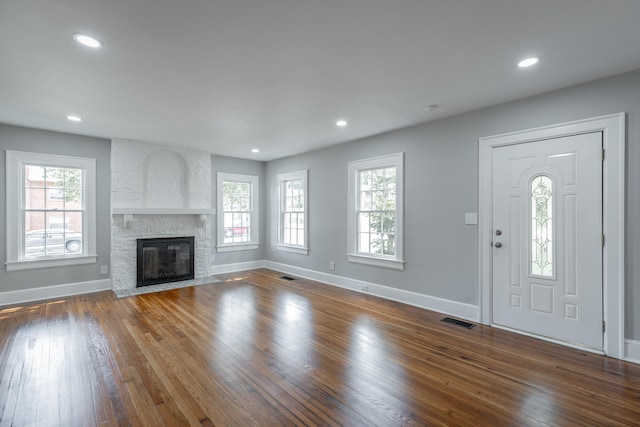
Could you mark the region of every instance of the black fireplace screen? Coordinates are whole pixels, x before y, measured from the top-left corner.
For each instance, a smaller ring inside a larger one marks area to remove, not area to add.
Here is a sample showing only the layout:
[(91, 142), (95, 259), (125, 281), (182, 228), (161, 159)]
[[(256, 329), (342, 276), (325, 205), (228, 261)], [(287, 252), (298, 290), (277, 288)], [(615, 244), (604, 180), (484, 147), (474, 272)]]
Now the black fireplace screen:
[(155, 284), (194, 279), (194, 237), (178, 237), (176, 238), (167, 238), (137, 239), (137, 287)]

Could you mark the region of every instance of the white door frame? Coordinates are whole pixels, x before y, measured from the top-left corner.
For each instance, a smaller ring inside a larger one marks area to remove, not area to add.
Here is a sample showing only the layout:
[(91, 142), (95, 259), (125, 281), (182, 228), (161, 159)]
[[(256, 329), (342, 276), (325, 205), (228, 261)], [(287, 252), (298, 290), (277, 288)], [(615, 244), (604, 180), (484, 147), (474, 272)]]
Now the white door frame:
[(603, 131), (603, 147), (605, 151), (605, 160), (603, 164), (603, 232), (606, 238), (603, 250), (603, 317), (606, 323), (606, 330), (604, 334), (604, 353), (610, 356), (621, 359), (625, 358), (624, 349), (624, 284), (625, 176), (626, 116), (624, 112), (610, 115), (504, 134), (479, 138), (479, 267), (480, 323), (487, 325), (492, 325), (492, 248), (491, 243), (493, 238), (492, 221), (492, 151), (494, 147), (517, 144), (599, 131)]

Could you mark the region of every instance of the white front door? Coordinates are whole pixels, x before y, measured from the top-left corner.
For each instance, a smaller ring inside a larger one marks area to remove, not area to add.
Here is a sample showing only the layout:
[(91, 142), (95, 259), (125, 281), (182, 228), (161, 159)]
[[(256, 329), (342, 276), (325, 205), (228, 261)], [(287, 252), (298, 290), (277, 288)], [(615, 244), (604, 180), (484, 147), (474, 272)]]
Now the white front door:
[(599, 350), (603, 350), (602, 219), (602, 132), (584, 134), (493, 148), (493, 238), (492, 323), (498, 325)]

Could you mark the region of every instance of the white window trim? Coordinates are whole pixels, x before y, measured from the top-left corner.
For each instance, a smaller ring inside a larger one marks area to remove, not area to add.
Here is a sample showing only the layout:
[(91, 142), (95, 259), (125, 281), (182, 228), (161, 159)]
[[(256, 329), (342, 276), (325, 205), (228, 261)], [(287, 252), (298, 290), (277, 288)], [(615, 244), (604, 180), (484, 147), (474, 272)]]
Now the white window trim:
[[(218, 172), (217, 177), (217, 246), (216, 248), (217, 252), (225, 252), (249, 250), (259, 250), (259, 177), (252, 175)], [(224, 243), (224, 234), (223, 185), (224, 181), (231, 181), (249, 183), (251, 184), (251, 234), (249, 242), (233, 243)]]
[[(13, 271), (97, 263), (96, 246), (96, 159), (6, 150), (6, 181), (7, 185), (6, 204), (6, 271)], [(24, 231), (24, 220), (23, 209), (25, 205), (23, 186), (25, 179), (24, 172), (26, 164), (41, 164), (45, 165), (75, 168), (80, 168), (84, 170), (83, 190), (85, 206), (83, 226), (83, 253), (79, 255), (52, 256), (33, 259), (24, 259), (24, 240), (21, 235)]]
[[(278, 238), (277, 249), (283, 251), (306, 255), (309, 253), (308, 238), (309, 234), (308, 219), (308, 170), (296, 171), (277, 175), (278, 192), (277, 195), (277, 228)], [(294, 245), (282, 243), (283, 239), (283, 227), (282, 220), (284, 197), (283, 186), (286, 181), (303, 180), (304, 202), (304, 222), (305, 226), (304, 231), (304, 245)]]
[[(349, 162), (348, 167), (348, 249), (347, 258), (349, 262), (400, 270), (404, 270), (404, 233), (403, 229), (404, 209), (404, 174), (403, 170), (404, 158), (404, 152), (394, 154)], [(358, 194), (357, 189), (358, 184), (357, 175), (360, 170), (384, 168), (383, 167), (395, 166), (397, 179), (396, 186), (396, 252), (395, 256), (384, 255), (376, 256), (368, 254), (357, 253), (357, 224), (356, 211)]]
[(307, 255), (309, 254), (309, 250), (310, 249), (301, 247), (288, 245), (278, 244), (277, 249), (284, 252), (297, 253), (295, 254)]

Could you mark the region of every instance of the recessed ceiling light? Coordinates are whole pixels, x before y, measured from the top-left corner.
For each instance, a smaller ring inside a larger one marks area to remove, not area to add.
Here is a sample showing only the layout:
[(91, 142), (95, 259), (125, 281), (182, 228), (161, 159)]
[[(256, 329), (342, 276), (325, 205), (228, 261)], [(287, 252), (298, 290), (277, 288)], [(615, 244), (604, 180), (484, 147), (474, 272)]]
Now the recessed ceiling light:
[(253, 148), (251, 151), (253, 152), (251, 153), (258, 153), (261, 151), (257, 148)]
[(73, 37), (76, 41), (77, 42), (85, 46), (92, 48), (99, 48), (102, 46), (102, 42), (95, 38), (87, 35), (85, 34), (77, 33), (73, 35)]
[(336, 122), (336, 126), (341, 127), (345, 127), (347, 125), (347, 121), (345, 120), (339, 120)]
[(428, 112), (431, 112), (437, 109), (439, 105), (433, 104), (428, 106), (424, 109)]
[(518, 67), (523, 68), (531, 67), (532, 66), (539, 62), (539, 58), (537, 57), (530, 57), (520, 61), (518, 64)]
[(70, 121), (77, 122), (81, 122), (82, 120), (83, 119), (78, 116), (74, 115), (68, 115), (67, 118)]

